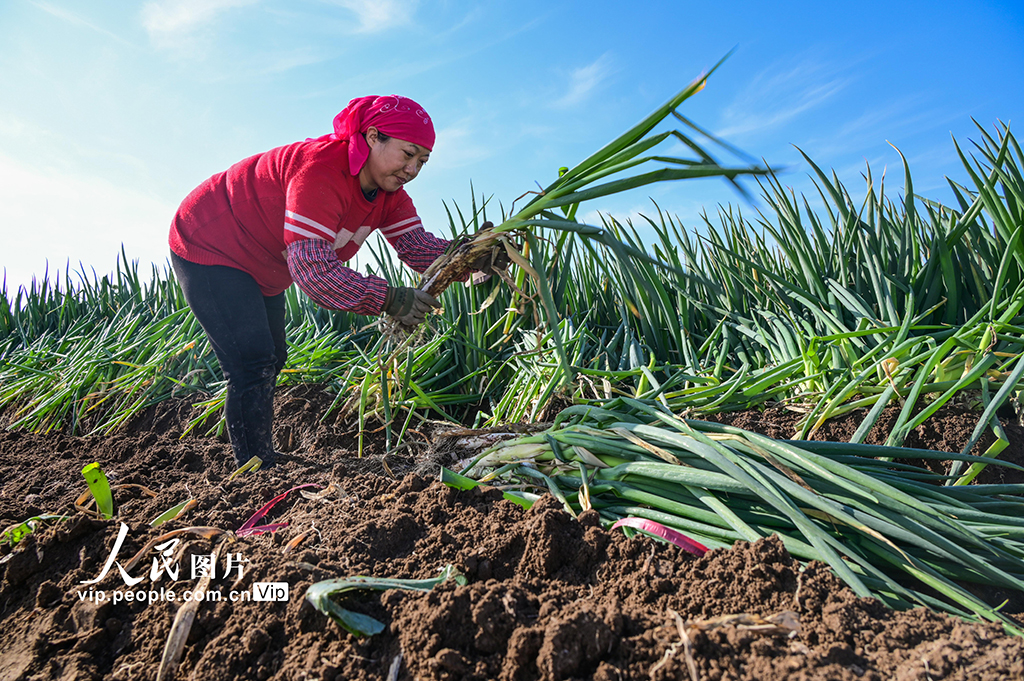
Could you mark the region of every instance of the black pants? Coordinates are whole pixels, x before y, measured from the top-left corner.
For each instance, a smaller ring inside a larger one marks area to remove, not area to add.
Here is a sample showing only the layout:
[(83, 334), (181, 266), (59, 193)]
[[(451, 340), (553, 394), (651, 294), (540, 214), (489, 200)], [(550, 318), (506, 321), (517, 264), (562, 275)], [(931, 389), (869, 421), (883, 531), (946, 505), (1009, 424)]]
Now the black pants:
[(171, 263), (189, 306), (207, 334), (220, 363), (227, 383), (225, 410), (228, 431), (236, 461), (240, 466), (256, 455), (268, 465), (276, 458), (272, 438), (274, 385), (287, 357), (284, 294), (268, 297), (264, 296), (253, 277), (240, 270), (224, 266), (195, 264), (171, 253)]

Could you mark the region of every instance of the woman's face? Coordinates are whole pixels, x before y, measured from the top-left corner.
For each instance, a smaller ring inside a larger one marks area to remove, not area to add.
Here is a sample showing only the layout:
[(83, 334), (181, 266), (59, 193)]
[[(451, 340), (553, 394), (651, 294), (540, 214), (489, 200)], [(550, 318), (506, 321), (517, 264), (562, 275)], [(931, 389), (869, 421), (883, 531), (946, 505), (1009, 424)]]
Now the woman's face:
[(370, 149), (368, 160), (358, 174), (363, 192), (370, 192), (378, 188), (386, 192), (394, 192), (417, 176), (424, 164), (429, 159), (430, 150), (417, 144), (396, 138), (390, 138), (386, 141), (382, 140), (378, 130), (371, 126), (366, 133), (366, 140)]

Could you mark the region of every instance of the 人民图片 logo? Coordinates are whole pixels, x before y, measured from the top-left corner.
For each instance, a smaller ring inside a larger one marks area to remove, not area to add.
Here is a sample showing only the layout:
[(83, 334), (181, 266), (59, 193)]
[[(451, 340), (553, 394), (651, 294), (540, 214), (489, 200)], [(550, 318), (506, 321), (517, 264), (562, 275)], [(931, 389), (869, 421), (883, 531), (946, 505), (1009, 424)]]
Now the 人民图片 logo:
[[(123, 601), (167, 602), (197, 600), (215, 601), (228, 600), (232, 601), (287, 602), (290, 592), (288, 582), (255, 582), (250, 589), (232, 590), (226, 594), (209, 586), (210, 581), (232, 579), (232, 584), (236, 585), (243, 581), (245, 565), (250, 562), (241, 552), (227, 552), (219, 564), (216, 552), (207, 554), (191, 554), (188, 573), (183, 573), (177, 552), (182, 539), (174, 537), (153, 546), (153, 555), (147, 572), (136, 572), (134, 568), (135, 558), (125, 566), (117, 558), (129, 531), (128, 525), (122, 522), (116, 540), (99, 573), (95, 578), (79, 581), (83, 585), (90, 585), (89, 590), (78, 590), (79, 599), (100, 602), (110, 599), (115, 603)], [(104, 580), (115, 566), (126, 589), (115, 589), (111, 595), (91, 587)], [(166, 576), (171, 583), (187, 578), (193, 580), (205, 580), (205, 587), (192, 590), (175, 591), (172, 584), (157, 588), (157, 584)], [(150, 588), (139, 588), (148, 573)]]

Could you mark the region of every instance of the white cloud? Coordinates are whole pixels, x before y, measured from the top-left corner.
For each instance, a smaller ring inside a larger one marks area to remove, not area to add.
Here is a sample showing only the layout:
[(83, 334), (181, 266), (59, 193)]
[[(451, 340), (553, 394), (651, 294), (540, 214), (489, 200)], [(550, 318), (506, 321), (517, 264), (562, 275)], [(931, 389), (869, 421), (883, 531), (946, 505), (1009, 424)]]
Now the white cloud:
[(40, 279), (48, 268), (51, 279), (70, 263), (71, 271), (77, 271), (80, 262), (89, 273), (93, 267), (100, 276), (113, 271), (123, 243), (128, 259), (139, 259), (143, 274), (148, 274), (148, 263), (163, 264), (167, 257), (167, 230), (176, 207), (142, 190), (117, 186), (99, 178), (27, 166), (9, 157), (0, 155), (0, 224), (6, 225), (3, 255), (0, 261), (0, 279), (6, 277), (8, 292), (29, 284), (34, 277)]
[(45, 129), (28, 121), (23, 118), (12, 115), (5, 111), (0, 111), (0, 138), (7, 137), (14, 139), (27, 139), (34, 143), (38, 143), (41, 137), (48, 133)]
[(955, 119), (918, 96), (902, 98), (889, 103), (873, 102), (865, 105), (865, 109), (861, 115), (846, 121), (825, 135), (805, 141), (800, 145), (805, 151), (812, 150), (815, 157), (833, 158), (843, 154), (860, 153), (865, 149), (884, 144), (887, 139), (898, 141), (918, 134), (922, 131), (939, 128), (945, 123)]
[(90, 139), (80, 140), (74, 136), (38, 124), (34, 121), (0, 110), (0, 149), (7, 149), (9, 154), (19, 155), (14, 149), (22, 150), (22, 158), (26, 158), (25, 152), (30, 153), (34, 168), (51, 167), (57, 169), (88, 166), (92, 168), (102, 167), (133, 176), (146, 172), (147, 163), (138, 156), (119, 151), (106, 141), (94, 145)]
[(239, 63), (235, 72), (231, 73), (231, 77), (238, 78), (251, 78), (282, 73), (295, 69), (322, 63), (332, 57), (327, 50), (319, 49), (314, 46), (305, 46), (288, 51), (277, 52), (273, 51), (261, 54), (246, 62)]
[(124, 39), (110, 31), (99, 26), (78, 15), (59, 7), (55, 7), (49, 3), (36, 0), (31, 0), (31, 4), (45, 12), (55, 17), (72, 24), (83, 26), (123, 44), (129, 44)]
[(724, 138), (736, 137), (753, 132), (764, 132), (788, 123), (804, 113), (826, 103), (848, 86), (852, 79), (839, 74), (837, 68), (810, 58), (806, 58), (794, 66), (785, 69), (779, 64), (773, 65), (756, 76), (725, 111), (723, 126), (714, 134)]
[(437, 137), (430, 163), (440, 169), (453, 169), (462, 167), (485, 160), (493, 155), (493, 149), (475, 140), (480, 140), (480, 134), (471, 127), (468, 121), (464, 121), (438, 130)]
[(410, 24), (419, 0), (327, 0), (332, 4), (342, 7), (351, 11), (356, 15), (359, 23), (358, 31), (365, 33), (376, 33), (392, 27)]
[(142, 23), (152, 39), (159, 42), (164, 38), (173, 34), (191, 31), (213, 20), (217, 14), (228, 9), (254, 4), (260, 0), (154, 0), (145, 4), (142, 9)]
[(567, 108), (581, 103), (593, 92), (598, 88), (613, 71), (611, 58), (608, 54), (604, 54), (589, 65), (576, 69), (570, 73), (568, 87), (564, 95), (554, 102), (553, 107), (558, 108)]
[(431, 37), (435, 43), (443, 43), (452, 39), (455, 34), (467, 27), (480, 22), (486, 20), (487, 14), (483, 6), (476, 6), (469, 9), (468, 13), (459, 21), (444, 29), (435, 33)]

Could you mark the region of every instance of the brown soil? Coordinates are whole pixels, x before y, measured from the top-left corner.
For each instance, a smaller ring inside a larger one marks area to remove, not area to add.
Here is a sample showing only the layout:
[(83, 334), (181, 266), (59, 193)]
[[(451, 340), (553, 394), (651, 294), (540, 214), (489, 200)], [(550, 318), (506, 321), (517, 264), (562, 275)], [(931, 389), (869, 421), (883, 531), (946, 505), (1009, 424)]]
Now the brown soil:
[[(177, 679), (655, 679), (902, 679), (1024, 679), (1024, 639), (1008, 636), (996, 625), (970, 624), (922, 609), (895, 613), (874, 600), (857, 598), (819, 563), (800, 567), (774, 538), (694, 557), (668, 545), (603, 531), (592, 513), (574, 520), (547, 499), (525, 512), (492, 490), (459, 493), (433, 481), (437, 461), (454, 462), (461, 454), (428, 444), (447, 441), (432, 427), (420, 430), (402, 452), (384, 452), (382, 432), (368, 436), (360, 459), (354, 435), (338, 423), (319, 421), (331, 399), (315, 389), (297, 388), (279, 396), (277, 438), (288, 454), (277, 467), (229, 481), (231, 449), (217, 438), (178, 436), (191, 411), (186, 403), (166, 403), (110, 438), (0, 431), (0, 528), (44, 512), (72, 512), (71, 520), (46, 526), (11, 549), (1, 548), (0, 621), (0, 679), (154, 679), (179, 603), (110, 601), (128, 591), (115, 566), (98, 585), (81, 584), (98, 576), (124, 522), (131, 528), (116, 558), (122, 564), (165, 530), (200, 525), (234, 531), (267, 500), (297, 485), (313, 483), (332, 490), (315, 499), (293, 492), (263, 520), (290, 523), (278, 532), (227, 540), (184, 536), (177, 548), (178, 581), (148, 579), (151, 555), (128, 572), (146, 578), (130, 591), (194, 588), (189, 558), (221, 549), (220, 572), (229, 553), (243, 568), (210, 584), (225, 600), (200, 604), (178, 670)], [(304, 601), (305, 588), (317, 580), (358, 575), (404, 578), (431, 578), (451, 563), (469, 578), (466, 587), (449, 582), (428, 593), (392, 591), (348, 597), (344, 605), (385, 622), (384, 633), (355, 639)], [(113, 521), (93, 520), (72, 507), (84, 487), (80, 469), (99, 460), (114, 485), (144, 485), (114, 490), (118, 514)], [(970, 413), (946, 410), (913, 434), (907, 445), (958, 452), (974, 427)], [(796, 416), (779, 408), (728, 416), (730, 422), (777, 437), (792, 437)], [(229, 602), (229, 591), (250, 591), (257, 582), (287, 582), (290, 592), (287, 602)], [(192, 496), (199, 506), (156, 530), (148, 522), (171, 506)], [(860, 419), (850, 414), (818, 432), (822, 439), (847, 439)], [(1021, 428), (1006, 424), (1013, 446), (1002, 456), (1021, 462)], [(771, 621), (800, 625), (795, 635), (785, 626), (750, 626), (774, 616)], [(91, 588), (108, 596), (101, 604), (79, 597)], [(285, 550), (300, 534), (306, 537), (295, 549)]]

